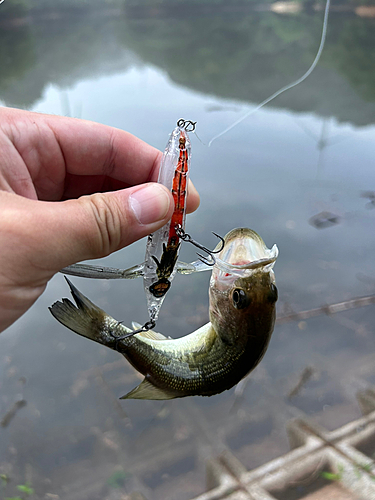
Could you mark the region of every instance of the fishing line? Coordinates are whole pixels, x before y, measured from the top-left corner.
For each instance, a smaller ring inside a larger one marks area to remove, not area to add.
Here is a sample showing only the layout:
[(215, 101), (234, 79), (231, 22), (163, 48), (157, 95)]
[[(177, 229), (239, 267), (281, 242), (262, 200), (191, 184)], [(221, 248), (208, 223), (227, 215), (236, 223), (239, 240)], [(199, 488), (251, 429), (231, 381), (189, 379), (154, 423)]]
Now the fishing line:
[(259, 110), (280, 95), (288, 90), (293, 88), (303, 82), (312, 72), (315, 68), (321, 56), (325, 43), (328, 24), (328, 17), (330, 4), (330, 0), (327, 0), (326, 3), (323, 24), (322, 33), (319, 47), (317, 53), (313, 62), (309, 68), (300, 78), (289, 84), (283, 87), (277, 91), (253, 109), (248, 111), (248, 112), (210, 140), (208, 146), (209, 148), (214, 141), (228, 132), (247, 118)]

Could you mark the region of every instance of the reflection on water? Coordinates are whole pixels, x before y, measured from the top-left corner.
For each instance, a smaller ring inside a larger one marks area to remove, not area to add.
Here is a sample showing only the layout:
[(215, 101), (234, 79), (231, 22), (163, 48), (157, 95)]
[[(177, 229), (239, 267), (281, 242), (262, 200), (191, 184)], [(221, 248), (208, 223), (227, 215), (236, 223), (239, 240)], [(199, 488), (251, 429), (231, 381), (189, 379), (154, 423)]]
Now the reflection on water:
[[(2, 70), (0, 78), (0, 96), (6, 103), (21, 106), (32, 106), (49, 84), (65, 88), (83, 79), (123, 71), (133, 65), (153, 65), (165, 71), (173, 81), (194, 90), (222, 97), (255, 103), (260, 102), (279, 88), (301, 76), (311, 63), (317, 50), (322, 26), (322, 13), (303, 13), (298, 16), (281, 16), (268, 12), (251, 12), (240, 17), (235, 9), (226, 15), (208, 10), (205, 15), (195, 15), (189, 8), (189, 15), (173, 19), (159, 18), (133, 19), (114, 10), (94, 15), (64, 16), (51, 25), (50, 18), (41, 20), (37, 17), (29, 24), (10, 29), (5, 23), (0, 27), (0, 59)], [(375, 49), (374, 19), (332, 15), (329, 24), (329, 35), (320, 65), (311, 78), (293, 92), (280, 96), (274, 106), (299, 111), (315, 111), (324, 116), (331, 116), (360, 125), (374, 123), (374, 106), (359, 106), (361, 98), (371, 103), (375, 98), (373, 83), (375, 70), (372, 63)]]
[[(44, 112), (74, 115), (126, 129), (161, 149), (178, 118), (197, 120), (201, 142), (193, 137), (192, 177), (202, 196), (201, 208), (187, 219), (187, 228), (194, 238), (210, 247), (212, 230), (222, 235), (235, 226), (251, 227), (260, 233), (269, 247), (276, 242), (281, 252), (275, 270), (279, 294), (279, 316), (375, 293), (373, 210), (374, 174), (374, 21), (347, 14), (331, 14), (327, 43), (321, 62), (307, 82), (285, 94), (214, 143), (210, 149), (205, 146), (211, 138), (280, 87), (302, 75), (313, 60), (320, 38), (322, 12), (283, 17), (267, 11), (189, 8), (188, 15), (158, 17), (121, 7), (47, 17), (35, 13), (23, 22), (0, 24), (0, 98), (3, 103)], [(35, 306), (2, 336), (0, 420), (14, 407), (18, 409), (6, 427), (0, 428), (0, 472), (12, 479), (2, 490), (8, 498), (17, 494), (16, 485), (30, 481), (40, 499), (47, 493), (68, 500), (116, 498), (116, 492), (141, 492), (146, 499), (189, 499), (205, 490), (205, 461), (229, 447), (246, 468), (255, 467), (288, 450), (285, 423), (293, 416), (306, 414), (331, 430), (360, 415), (354, 395), (374, 379), (374, 305), (278, 324), (264, 361), (237, 391), (232, 390), (214, 398), (191, 398), (185, 401), (121, 401), (117, 400), (137, 383), (137, 374), (118, 354), (65, 330), (51, 318), (46, 307), (69, 294), (62, 276), (56, 276)], [(207, 321), (208, 274), (176, 277), (161, 312), (157, 329), (174, 338), (189, 333)], [(145, 322), (147, 314), (142, 281), (103, 282), (74, 279), (79, 289), (117, 320)], [(145, 242), (141, 241), (103, 261), (108, 266), (127, 268), (143, 260)], [(293, 398), (287, 398), (308, 366), (314, 372)], [(329, 221), (333, 215), (338, 222), (318, 231), (308, 220)], [(194, 260), (194, 250), (185, 246), (181, 260)]]

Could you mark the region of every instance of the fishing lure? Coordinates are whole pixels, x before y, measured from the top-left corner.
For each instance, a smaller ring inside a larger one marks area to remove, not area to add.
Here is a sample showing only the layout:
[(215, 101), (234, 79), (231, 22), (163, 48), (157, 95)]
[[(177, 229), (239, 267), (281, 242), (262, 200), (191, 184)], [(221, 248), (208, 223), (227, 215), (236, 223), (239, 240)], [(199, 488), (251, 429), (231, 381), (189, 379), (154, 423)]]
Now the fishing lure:
[[(60, 270), (62, 273), (82, 277), (108, 279), (130, 279), (143, 276), (144, 286), (147, 301), (149, 320), (138, 331), (148, 331), (154, 327), (167, 292), (177, 271), (177, 261), (182, 240), (191, 243), (207, 253), (209, 258), (199, 255), (208, 269), (215, 261), (213, 254), (219, 252), (221, 248), (211, 251), (191, 238), (185, 231), (186, 201), (191, 159), (191, 145), (188, 132), (194, 132), (196, 123), (180, 119), (170, 136), (162, 158), (159, 174), (158, 181), (171, 191), (174, 201), (175, 207), (170, 221), (157, 231), (149, 235), (146, 246), (145, 259), (143, 263), (125, 270), (82, 264), (76, 264)], [(184, 265), (185, 274), (189, 271), (194, 272), (195, 268)], [(214, 233), (219, 238), (223, 241), (221, 237)]]
[(147, 298), (149, 313), (151, 321), (156, 319), (165, 296), (169, 289), (176, 272), (176, 264), (181, 243), (177, 231), (180, 227), (183, 231), (185, 226), (187, 187), (191, 161), (191, 146), (185, 120), (179, 120), (176, 127), (172, 132), (162, 158), (158, 181), (172, 191), (175, 206), (171, 220), (164, 226), (148, 237), (144, 266), (144, 285)]

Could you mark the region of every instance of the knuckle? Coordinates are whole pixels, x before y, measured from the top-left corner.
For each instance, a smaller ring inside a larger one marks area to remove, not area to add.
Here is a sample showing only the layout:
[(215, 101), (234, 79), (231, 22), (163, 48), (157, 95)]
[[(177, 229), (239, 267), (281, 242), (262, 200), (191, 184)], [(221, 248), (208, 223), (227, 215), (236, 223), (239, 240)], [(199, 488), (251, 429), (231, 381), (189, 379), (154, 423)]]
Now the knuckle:
[(104, 163), (103, 170), (103, 171), (107, 177), (111, 177), (113, 170), (115, 169), (116, 163), (117, 150), (115, 146), (115, 134), (113, 129), (109, 133), (107, 149), (107, 156)]
[(120, 210), (114, 199), (112, 197), (111, 204), (105, 194), (97, 193), (89, 197), (89, 208), (95, 224), (96, 234), (95, 238), (93, 240), (93, 245), (97, 253), (104, 256), (118, 249), (121, 239), (121, 224), (120, 220), (121, 216)]

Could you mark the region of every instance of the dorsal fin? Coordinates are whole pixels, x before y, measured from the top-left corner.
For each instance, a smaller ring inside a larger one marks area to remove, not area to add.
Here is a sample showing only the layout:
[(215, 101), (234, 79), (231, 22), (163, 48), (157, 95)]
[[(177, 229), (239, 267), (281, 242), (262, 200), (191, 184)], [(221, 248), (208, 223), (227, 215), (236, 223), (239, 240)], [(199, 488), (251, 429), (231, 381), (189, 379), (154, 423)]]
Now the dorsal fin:
[(159, 400), (163, 400), (172, 399), (178, 396), (174, 394), (159, 388), (155, 386), (145, 378), (139, 385), (127, 394), (119, 399), (136, 399)]

